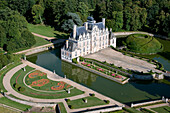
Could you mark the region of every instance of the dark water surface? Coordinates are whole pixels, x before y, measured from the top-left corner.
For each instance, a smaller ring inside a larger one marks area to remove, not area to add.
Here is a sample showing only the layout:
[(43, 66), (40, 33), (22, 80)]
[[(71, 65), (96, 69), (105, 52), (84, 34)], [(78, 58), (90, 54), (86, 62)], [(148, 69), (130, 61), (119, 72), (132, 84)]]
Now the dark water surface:
[[(68, 78), (87, 87), (107, 96), (112, 98), (123, 103), (129, 103), (133, 102), (134, 103), (144, 101), (159, 99), (163, 96), (170, 98), (170, 85), (164, 84), (165, 83), (160, 83), (160, 81), (149, 81), (145, 82), (141, 81), (131, 81), (128, 83), (124, 85), (119, 84), (102, 77), (90, 72), (74, 66), (64, 61), (61, 61), (60, 56), (60, 48), (50, 51), (48, 51), (30, 56), (27, 59), (30, 61), (51, 71), (55, 70), (56, 74), (60, 75), (61, 76), (67, 75), (67, 79)], [(154, 58), (159, 61), (161, 61), (165, 68), (166, 69), (170, 71), (170, 62), (165, 61), (160, 58)]]

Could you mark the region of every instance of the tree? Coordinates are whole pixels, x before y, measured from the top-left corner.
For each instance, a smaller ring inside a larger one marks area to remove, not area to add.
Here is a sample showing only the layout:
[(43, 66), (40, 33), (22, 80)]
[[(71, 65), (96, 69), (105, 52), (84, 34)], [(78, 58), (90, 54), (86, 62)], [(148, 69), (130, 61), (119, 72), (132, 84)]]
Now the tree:
[(72, 13), (68, 12), (66, 16), (67, 19), (65, 20), (61, 27), (65, 32), (71, 32), (73, 30), (73, 26), (76, 25), (80, 26), (81, 24), (82, 26), (82, 22), (80, 18), (76, 13)]
[(8, 7), (12, 9), (12, 10), (16, 10), (17, 11), (21, 14), (23, 15), (30, 9), (31, 9), (34, 4), (35, 4), (35, 0), (7, 0), (8, 4)]
[(44, 12), (44, 8), (40, 5), (34, 5), (32, 8), (32, 13), (34, 21), (34, 23), (39, 24), (39, 23), (43, 24), (42, 17), (42, 16)]
[(6, 37), (5, 30), (0, 24), (0, 47), (3, 47), (6, 41)]
[(0, 46), (4, 48), (3, 49), (9, 52), (10, 51), (14, 51), (20, 48), (31, 47), (34, 43), (35, 45), (35, 40), (32, 34), (28, 31), (27, 26), (28, 23), (27, 22), (25, 18), (16, 11), (14, 11), (8, 8), (4, 9), (1, 9), (0, 12), (0, 32), (2, 32), (0, 36)]
[(82, 22), (85, 22), (87, 17), (88, 17), (88, 11), (89, 9), (87, 5), (83, 2), (79, 2), (78, 9), (77, 8), (79, 16), (82, 18), (80, 19), (84, 21)]

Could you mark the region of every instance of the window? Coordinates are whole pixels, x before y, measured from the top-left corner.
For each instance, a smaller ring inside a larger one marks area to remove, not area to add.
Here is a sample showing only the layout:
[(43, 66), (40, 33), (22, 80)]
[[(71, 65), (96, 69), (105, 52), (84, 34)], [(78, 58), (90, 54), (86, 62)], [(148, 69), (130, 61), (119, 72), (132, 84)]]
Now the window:
[(100, 36), (100, 40), (101, 42), (101, 38)]
[(103, 39), (104, 41), (104, 37), (103, 35)]
[(83, 52), (85, 52), (85, 46), (83, 49)]
[(72, 57), (71, 53), (70, 55), (69, 53), (70, 59)]
[(64, 51), (62, 51), (62, 55), (64, 55)]
[(89, 41), (87, 41), (87, 45), (89, 45)]
[(83, 42), (83, 46), (85, 46), (85, 42)]
[(75, 56), (77, 56), (77, 50), (75, 53)]
[(81, 43), (80, 42), (79, 47), (81, 47)]

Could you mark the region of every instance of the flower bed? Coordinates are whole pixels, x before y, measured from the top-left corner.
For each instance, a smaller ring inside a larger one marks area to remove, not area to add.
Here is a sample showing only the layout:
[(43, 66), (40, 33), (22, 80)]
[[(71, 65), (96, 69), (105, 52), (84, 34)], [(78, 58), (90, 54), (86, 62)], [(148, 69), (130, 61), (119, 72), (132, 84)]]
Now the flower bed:
[(54, 90), (60, 90), (64, 89), (66, 83), (61, 81), (55, 86), (52, 86), (51, 89)]
[(37, 70), (36, 71), (29, 74), (28, 77), (30, 78), (34, 78), (39, 76), (43, 76), (47, 74), (45, 73), (41, 72)]
[(44, 85), (49, 83), (49, 80), (47, 79), (39, 79), (41, 80), (33, 81), (31, 85), (32, 86), (38, 86), (39, 87), (44, 86)]
[(124, 79), (122, 76), (112, 72), (109, 71), (111, 70), (104, 69), (100, 67), (95, 65), (96, 64), (85, 63), (87, 62), (82, 62), (81, 64), (88, 67), (89, 68), (95, 69), (95, 70), (103, 73), (116, 78), (119, 79)]

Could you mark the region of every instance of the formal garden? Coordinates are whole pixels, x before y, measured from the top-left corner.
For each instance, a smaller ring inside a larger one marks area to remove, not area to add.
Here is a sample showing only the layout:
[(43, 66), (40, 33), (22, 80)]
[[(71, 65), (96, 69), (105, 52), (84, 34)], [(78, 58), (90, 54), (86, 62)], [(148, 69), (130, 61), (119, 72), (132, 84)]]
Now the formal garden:
[[(113, 65), (115, 64), (109, 64), (106, 62), (101, 62), (94, 59), (92, 59), (80, 57), (80, 61), (79, 64), (83, 66), (87, 67), (96, 71), (107, 76), (112, 77), (118, 81), (122, 82), (128, 79), (131, 74), (132, 73), (127, 73), (129, 72), (124, 69), (121, 68), (123, 67), (117, 67)], [(77, 59), (73, 59), (73, 60), (74, 63), (79, 63), (75, 61), (74, 60), (76, 60)]]
[(47, 74), (38, 70), (36, 70), (26, 75), (24, 78), (26, 85), (30, 86), (34, 89), (38, 90), (51, 91), (63, 91), (71, 89), (73, 89), (73, 86), (70, 85), (65, 83), (66, 82), (60, 81), (54, 81), (50, 80), (47, 78)]
[(55, 99), (69, 97), (79, 95), (84, 93), (85, 92), (78, 90), (80, 89), (75, 88), (72, 86), (61, 81), (54, 81), (50, 80), (47, 78), (47, 74), (28, 66), (24, 67), (26, 68), (21, 69), (17, 72), (15, 73), (11, 79), (10, 83), (14, 90), (24, 95), (37, 98), (50, 99)]

